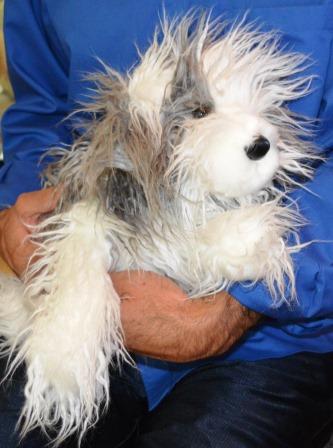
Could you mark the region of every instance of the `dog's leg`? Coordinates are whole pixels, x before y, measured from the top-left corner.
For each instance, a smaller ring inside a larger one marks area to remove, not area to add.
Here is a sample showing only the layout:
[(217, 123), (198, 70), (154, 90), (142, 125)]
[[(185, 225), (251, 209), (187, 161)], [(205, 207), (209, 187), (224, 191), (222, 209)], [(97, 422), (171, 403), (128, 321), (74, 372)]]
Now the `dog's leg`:
[(222, 275), (229, 282), (251, 280), (255, 281), (264, 280), (272, 293), (274, 300), (277, 294), (284, 298), (286, 282), (288, 278), (292, 290), (294, 283), (294, 274), (290, 254), (296, 247), (288, 247), (286, 239), (288, 231), (297, 225), (297, 214), (286, 207), (281, 207), (275, 202), (271, 202), (225, 212), (211, 220), (203, 227), (199, 235), (201, 264), (208, 267), (207, 277), (210, 284), (215, 284)]
[(107, 219), (96, 203), (78, 203), (68, 212), (50, 217), (41, 224), (35, 236), (36, 241), (40, 241), (38, 253), (39, 260), (32, 265), (29, 271), (25, 299), (35, 308), (30, 323), (30, 332), (19, 348), (18, 356), (27, 363), (27, 384), (25, 390), (26, 399), (21, 418), (23, 435), (37, 425), (46, 430), (50, 428), (59, 430), (55, 443), (61, 443), (63, 439), (75, 431), (82, 433), (97, 420), (101, 405), (107, 405), (109, 398), (109, 378), (108, 369), (110, 362), (127, 356), (122, 339), (119, 303), (119, 298), (112, 285), (108, 272), (112, 264), (111, 251), (111, 244), (108, 239)]

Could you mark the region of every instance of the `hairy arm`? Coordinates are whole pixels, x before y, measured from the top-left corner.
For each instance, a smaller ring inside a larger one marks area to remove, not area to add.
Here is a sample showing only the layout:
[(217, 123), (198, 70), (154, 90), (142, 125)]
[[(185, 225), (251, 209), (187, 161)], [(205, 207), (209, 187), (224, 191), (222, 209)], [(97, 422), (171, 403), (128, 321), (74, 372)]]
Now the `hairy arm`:
[(170, 280), (150, 272), (132, 272), (111, 273), (112, 279), (116, 289), (122, 298), (122, 322), (127, 346), (130, 351), (161, 359), (177, 362), (186, 362), (222, 354), (228, 350), (252, 327), (259, 322), (261, 315), (243, 306), (228, 293), (222, 292), (206, 298), (190, 300), (178, 286)]

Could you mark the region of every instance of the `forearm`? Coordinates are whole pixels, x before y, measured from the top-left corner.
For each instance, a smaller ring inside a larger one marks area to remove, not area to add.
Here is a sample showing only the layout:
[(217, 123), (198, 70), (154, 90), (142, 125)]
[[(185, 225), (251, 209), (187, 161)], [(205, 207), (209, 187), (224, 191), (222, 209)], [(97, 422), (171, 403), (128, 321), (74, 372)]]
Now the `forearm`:
[(133, 288), (124, 279), (125, 273), (111, 274), (115, 286), (123, 300), (121, 304), (123, 329), (128, 350), (155, 358), (178, 362), (186, 362), (222, 354), (228, 350), (252, 327), (259, 321), (260, 315), (239, 304), (236, 300), (226, 293), (222, 292), (213, 297), (190, 300), (181, 290), (168, 280), (146, 273), (141, 278), (131, 272)]
[(131, 351), (156, 358), (177, 362), (187, 362), (210, 357), (222, 354), (229, 350), (246, 332), (250, 328), (258, 322), (259, 318), (258, 314), (244, 307), (226, 293), (220, 293), (213, 299), (187, 300), (179, 309), (179, 316), (175, 317), (158, 316), (142, 329), (139, 325), (135, 328), (127, 326), (125, 320), (124, 325), (127, 347)]

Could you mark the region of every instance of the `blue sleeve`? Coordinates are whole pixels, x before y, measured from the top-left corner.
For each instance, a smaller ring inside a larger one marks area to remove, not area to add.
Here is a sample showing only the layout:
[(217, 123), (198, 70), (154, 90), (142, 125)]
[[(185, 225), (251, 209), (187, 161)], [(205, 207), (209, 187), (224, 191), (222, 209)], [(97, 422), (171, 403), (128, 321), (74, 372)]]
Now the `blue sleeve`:
[[(295, 268), (298, 303), (294, 303), (291, 307), (284, 304), (277, 307), (272, 307), (272, 299), (266, 287), (261, 283), (253, 287), (247, 285), (237, 284), (229, 292), (244, 305), (265, 315), (276, 319), (281, 322), (299, 321), (309, 319), (321, 319), (327, 317), (333, 317), (333, 35), (333, 19), (329, 29), (325, 29), (318, 32), (318, 48), (313, 51), (313, 58), (320, 57), (320, 63), (325, 69), (319, 74), (320, 88), (315, 89), (312, 95), (318, 105), (318, 111), (317, 115), (319, 127), (316, 139), (317, 146), (326, 154), (327, 160), (316, 170), (314, 180), (305, 184), (309, 191), (302, 189), (294, 192), (292, 196), (297, 200), (301, 213), (309, 223), (300, 230), (301, 242), (314, 242), (293, 256)], [(300, 112), (306, 114), (301, 107)], [(302, 32), (306, 35), (306, 30)]]
[(2, 120), (2, 129), (4, 145), (4, 165), (0, 171), (0, 208), (13, 204), (20, 193), (39, 189), (41, 185), (39, 174), (42, 168), (39, 162), (40, 157), (48, 148), (70, 140), (70, 132), (66, 129), (66, 125), (60, 122), (68, 115), (67, 91), (68, 81), (65, 70), (55, 52), (51, 47), (45, 24), (42, 0), (9, 0), (5, 5), (4, 29), (9, 72), (15, 96), (15, 103), (7, 111)]

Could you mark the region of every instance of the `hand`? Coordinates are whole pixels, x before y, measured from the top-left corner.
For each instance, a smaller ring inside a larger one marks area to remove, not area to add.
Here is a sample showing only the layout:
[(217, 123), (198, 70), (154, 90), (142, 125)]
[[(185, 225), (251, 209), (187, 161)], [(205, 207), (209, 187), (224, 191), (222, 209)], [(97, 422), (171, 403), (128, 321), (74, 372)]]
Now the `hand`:
[(31, 232), (31, 226), (36, 225), (39, 221), (42, 215), (52, 211), (55, 207), (59, 198), (59, 191), (53, 188), (46, 189), (30, 193), (25, 193), (19, 196), (14, 206), (0, 212), (0, 255), (15, 273), (20, 276), (24, 273), (29, 261), (33, 255), (36, 246), (30, 241), (29, 236)]
[(210, 297), (190, 300), (174, 282), (151, 272), (130, 271), (124, 272), (112, 273), (111, 278), (118, 293), (122, 299), (121, 314), (126, 346), (131, 351), (156, 358), (177, 362), (186, 362), (218, 355), (227, 351), (245, 334), (247, 330), (257, 324), (261, 316), (243, 306), (227, 293), (222, 292)]

